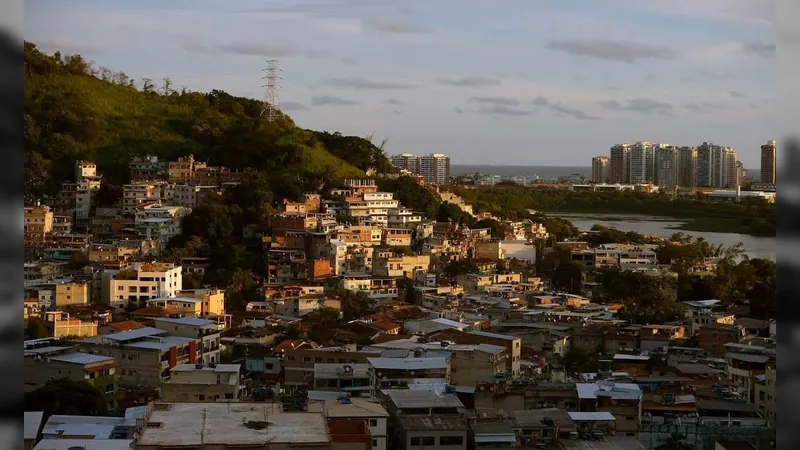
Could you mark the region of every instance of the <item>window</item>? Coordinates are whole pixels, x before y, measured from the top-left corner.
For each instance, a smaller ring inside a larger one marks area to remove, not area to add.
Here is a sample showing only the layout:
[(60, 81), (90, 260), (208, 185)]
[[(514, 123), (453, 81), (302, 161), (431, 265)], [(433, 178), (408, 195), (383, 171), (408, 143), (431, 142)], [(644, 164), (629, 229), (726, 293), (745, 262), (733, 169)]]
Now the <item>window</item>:
[(634, 416), (626, 416), (625, 419), (628, 420), (633, 421), (631, 420), (636, 420), (636, 417)]
[(204, 401), (205, 399), (205, 395), (201, 394), (197, 396), (200, 401)]
[[(439, 440), (441, 446), (459, 446), (463, 445), (463, 436), (442, 436)], [(424, 444), (427, 445), (429, 444)]]
[(378, 446), (378, 440), (376, 439), (372, 439), (372, 447), (374, 448)]
[(415, 446), (435, 446), (435, 437), (412, 437), (410, 440), (410, 446), (414, 447)]
[(303, 362), (310, 362), (311, 360), (311, 358), (309, 357), (303, 357)]
[(377, 419), (369, 419), (369, 426), (371, 427), (375, 427), (379, 424), (378, 423)]

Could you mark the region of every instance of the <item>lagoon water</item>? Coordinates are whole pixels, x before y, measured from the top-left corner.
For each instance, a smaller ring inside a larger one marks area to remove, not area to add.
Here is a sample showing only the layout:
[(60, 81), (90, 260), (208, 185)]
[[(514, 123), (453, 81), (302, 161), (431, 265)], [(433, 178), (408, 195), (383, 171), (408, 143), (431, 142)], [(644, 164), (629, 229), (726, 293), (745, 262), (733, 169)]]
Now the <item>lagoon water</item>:
[(581, 230), (587, 230), (596, 224), (616, 228), (622, 231), (630, 231), (638, 233), (668, 237), (678, 231), (696, 237), (701, 237), (710, 243), (726, 247), (742, 243), (748, 255), (752, 258), (766, 258), (775, 260), (776, 248), (776, 239), (772, 237), (759, 237), (734, 233), (700, 232), (676, 229), (686, 222), (676, 218), (629, 214), (562, 213), (549, 213), (553, 217), (559, 217), (569, 220)]

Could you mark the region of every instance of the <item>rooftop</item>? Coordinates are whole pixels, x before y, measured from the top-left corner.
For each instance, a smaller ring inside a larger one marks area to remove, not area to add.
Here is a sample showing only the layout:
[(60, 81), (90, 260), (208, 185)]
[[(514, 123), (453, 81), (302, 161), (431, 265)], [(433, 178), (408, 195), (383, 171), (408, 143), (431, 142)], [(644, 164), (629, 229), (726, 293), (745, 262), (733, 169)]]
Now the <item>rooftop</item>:
[(242, 366), (238, 364), (214, 364), (214, 366), (198, 364), (178, 364), (171, 369), (171, 372), (180, 371), (190, 372), (197, 371), (205, 371), (223, 373), (240, 372)]
[[(187, 317), (181, 318), (159, 318), (153, 319), (157, 322), (163, 322), (181, 325), (199, 326), (201, 327), (206, 326), (215, 325), (214, 321), (208, 319)], [(174, 299), (182, 301), (184, 300), (181, 297), (180, 299)]]
[(50, 360), (55, 361), (75, 364), (84, 365), (108, 362), (114, 362), (114, 358), (86, 353), (78, 352), (49, 357)]
[(36, 439), (40, 430), (42, 426), (42, 421), (44, 412), (40, 411), (24, 411), (24, 440), (32, 439)]
[(595, 399), (602, 396), (609, 397), (613, 399), (641, 399), (642, 393), (640, 388), (637, 384), (629, 383), (599, 382), (597, 383), (577, 383), (575, 384), (579, 399)]
[(487, 332), (479, 331), (471, 331), (466, 334), (497, 339), (508, 340), (513, 340), (520, 339), (519, 337), (501, 334)]
[(611, 413), (607, 412), (567, 412), (570, 419), (576, 422), (595, 421), (616, 421), (616, 419)]
[(326, 417), (335, 418), (366, 418), (387, 417), (390, 416), (380, 403), (363, 398), (350, 398), (348, 403), (342, 403), (337, 400), (329, 400), (322, 402), (309, 403), (309, 412), (324, 412)]
[(426, 416), (400, 416), (399, 421), (400, 427), (406, 431), (450, 430), (468, 430), (468, 425), (463, 419), (456, 417)]
[(448, 358), (444, 357), (416, 358), (389, 358), (373, 357), (366, 360), (376, 369), (399, 370), (405, 370), (409, 371), (414, 370), (439, 369), (444, 369), (448, 368)]
[(397, 408), (404, 409), (429, 408), (464, 408), (463, 403), (454, 395), (439, 395), (429, 390), (400, 390), (394, 389), (386, 391), (392, 402)]
[(134, 448), (134, 441), (129, 439), (100, 439), (96, 440), (92, 439), (44, 439), (35, 446), (33, 450), (70, 450), (74, 449), (89, 450), (129, 450)]
[(323, 414), (310, 412), (283, 412), (279, 404), (263, 403), (157, 403), (146, 427), (142, 432), (138, 444), (144, 446), (263, 445), (267, 443), (274, 444), (325, 444), (330, 442), (327, 424)]

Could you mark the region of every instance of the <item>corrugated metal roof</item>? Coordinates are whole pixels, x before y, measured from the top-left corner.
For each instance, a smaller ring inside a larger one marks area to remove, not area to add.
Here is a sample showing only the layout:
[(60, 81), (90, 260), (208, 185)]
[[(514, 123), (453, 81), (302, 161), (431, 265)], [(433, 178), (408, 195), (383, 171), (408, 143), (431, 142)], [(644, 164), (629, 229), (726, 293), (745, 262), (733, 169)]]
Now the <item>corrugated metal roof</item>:
[(569, 417), (574, 421), (616, 421), (616, 419), (611, 413), (607, 412), (568, 412)]
[(429, 408), (464, 408), (463, 403), (454, 395), (440, 395), (431, 391), (425, 390), (400, 390), (395, 389), (386, 391), (391, 400), (397, 408), (404, 409)]
[(516, 443), (516, 437), (513, 432), (511, 433), (504, 433), (500, 434), (496, 433), (486, 434), (476, 434), (473, 440), (477, 443)]
[(486, 353), (493, 354), (505, 351), (506, 350), (504, 347), (488, 344), (480, 344), (476, 346), (475, 350), (478, 351)]
[(148, 340), (129, 343), (125, 346), (136, 348), (155, 349), (164, 350), (175, 346), (184, 345), (195, 341), (194, 339), (181, 337), (170, 336), (166, 336), (157, 340)]
[(448, 430), (467, 430), (468, 426), (465, 420), (457, 417), (425, 416), (400, 416), (399, 420), (401, 428), (406, 431)]
[(32, 439), (36, 439), (40, 430), (42, 426), (42, 421), (44, 412), (40, 411), (24, 411), (24, 439), (27, 440)]
[(87, 341), (97, 342), (99, 338), (101, 343), (104, 339), (120, 342), (125, 342), (152, 336), (157, 336), (166, 334), (166, 331), (152, 327), (147, 327), (138, 329), (94, 337), (86, 340)]
[(399, 370), (409, 370), (444, 369), (448, 367), (448, 358), (444, 357), (418, 358), (367, 358), (368, 362), (376, 369)]
[(49, 357), (52, 361), (56, 361), (83, 365), (107, 362), (113, 362), (115, 358), (85, 353), (77, 352), (75, 353)]
[(158, 322), (163, 322), (176, 324), (196, 326), (206, 326), (215, 324), (215, 322), (208, 319), (188, 317), (181, 318), (159, 318), (153, 319)]
[(726, 354), (726, 358), (735, 359), (741, 361), (755, 363), (765, 363), (770, 360), (770, 356), (764, 355), (759, 355), (740, 353), (731, 352)]
[(640, 387), (636, 384), (628, 383), (601, 383), (577, 383), (575, 384), (579, 399), (595, 399), (599, 396), (609, 397), (613, 399), (640, 399), (642, 394)]
[(492, 338), (506, 340), (511, 340), (520, 339), (519, 337), (501, 334), (487, 332), (479, 331), (471, 331), (466, 334)]
[(68, 450), (74, 448), (80, 448), (84, 450), (129, 450), (133, 448), (134, 444), (133, 440), (125, 439), (115, 439), (111, 440), (107, 439), (102, 440), (80, 439), (42, 439), (34, 448), (34, 450)]

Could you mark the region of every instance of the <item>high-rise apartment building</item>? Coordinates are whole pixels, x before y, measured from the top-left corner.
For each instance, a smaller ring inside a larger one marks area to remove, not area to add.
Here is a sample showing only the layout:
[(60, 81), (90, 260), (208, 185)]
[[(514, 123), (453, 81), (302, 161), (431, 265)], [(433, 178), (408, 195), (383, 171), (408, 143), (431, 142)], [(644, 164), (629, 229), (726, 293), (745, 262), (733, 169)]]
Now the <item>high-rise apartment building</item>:
[(618, 144), (610, 147), (610, 156), (609, 160), (610, 170), (610, 178), (612, 183), (630, 183), (630, 169), (629, 165), (630, 147), (628, 144)]
[(761, 156), (760, 173), (761, 183), (776, 184), (776, 140), (769, 140), (767, 143), (761, 146)]
[(630, 146), (628, 158), (629, 170), (629, 183), (636, 184), (643, 184), (653, 182), (654, 170), (654, 146), (649, 142), (638, 142)]
[(696, 148), (683, 146), (678, 150), (679, 156), (679, 186), (694, 187), (698, 185), (697, 176), (697, 164), (698, 152)]
[(391, 163), (396, 167), (408, 170), (415, 174), (419, 173), (419, 158), (413, 154), (407, 153), (402, 154), (393, 156), (391, 159)]
[(737, 171), (736, 167), (737, 157), (737, 152), (730, 147), (724, 147), (706, 142), (703, 142), (697, 149), (697, 185), (703, 187), (712, 187), (735, 188), (737, 184)]
[(670, 145), (660, 145), (655, 150), (654, 179), (654, 183), (660, 186), (675, 186), (680, 184), (680, 152), (678, 148)]
[(604, 156), (597, 156), (592, 159), (592, 183), (606, 183), (610, 181), (610, 161), (608, 157)]
[(450, 159), (447, 155), (437, 153), (437, 154), (419, 157), (419, 174), (425, 179), (426, 183), (441, 185), (448, 183), (450, 176)]
[(433, 154), (425, 156), (418, 156), (408, 153), (392, 156), (391, 161), (393, 165), (399, 168), (408, 170), (415, 175), (422, 176), (426, 183), (435, 184), (444, 184), (448, 182), (450, 177), (450, 158), (443, 154)]
[(727, 188), (736, 188), (739, 184), (739, 175), (740, 171), (738, 169), (737, 163), (741, 164), (737, 159), (737, 152), (730, 147), (724, 147), (721, 152), (721, 157), (720, 178), (718, 187)]

